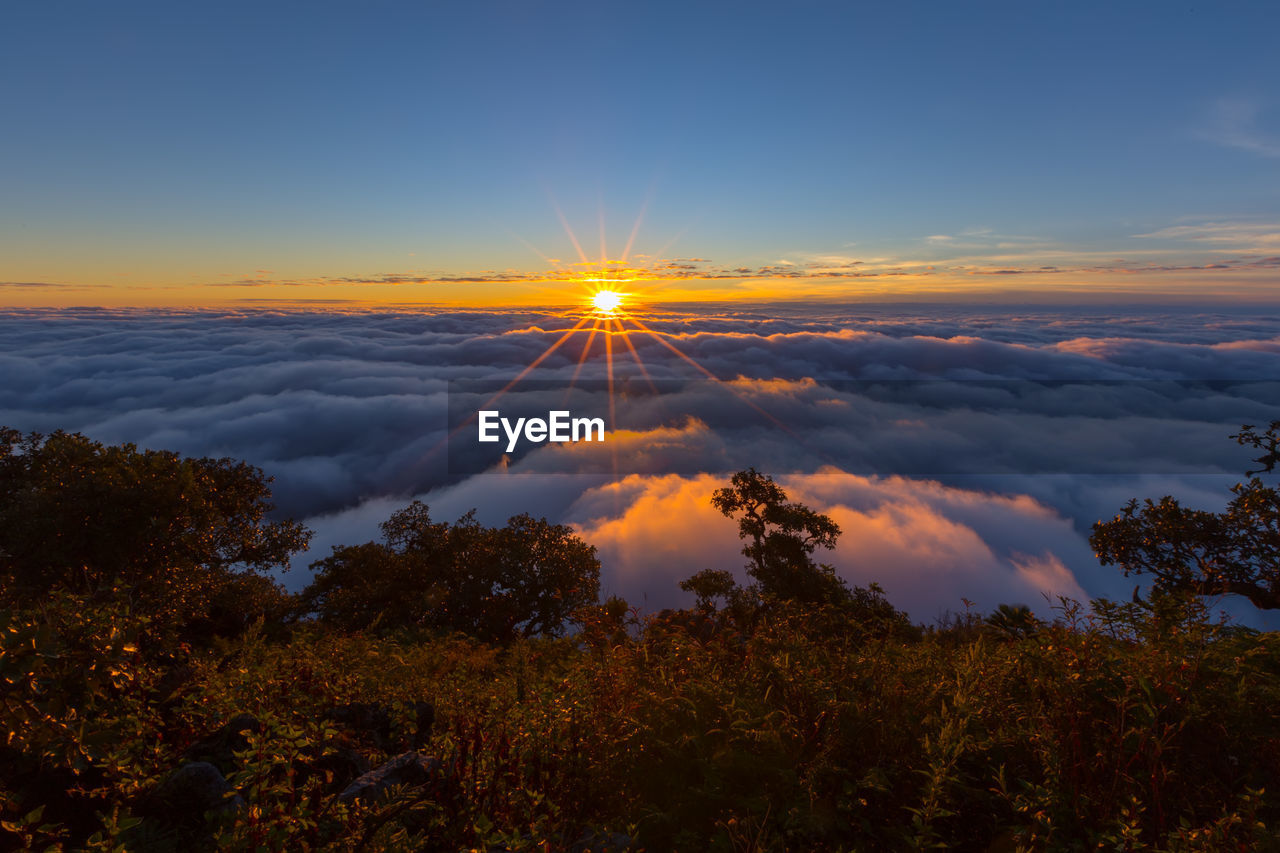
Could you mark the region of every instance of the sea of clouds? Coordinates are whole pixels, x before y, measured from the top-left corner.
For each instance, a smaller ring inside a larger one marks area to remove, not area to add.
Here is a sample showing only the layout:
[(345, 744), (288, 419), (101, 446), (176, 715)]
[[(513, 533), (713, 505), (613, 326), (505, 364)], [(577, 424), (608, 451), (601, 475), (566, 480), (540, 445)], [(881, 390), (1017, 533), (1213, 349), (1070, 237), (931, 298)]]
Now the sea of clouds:
[[(735, 525), (711, 508), (709, 497), (734, 471), (751, 466), (776, 476), (794, 498), (836, 518), (844, 533), (836, 550), (823, 558), (853, 583), (880, 582), (893, 602), (923, 621), (973, 602), (981, 609), (1018, 601), (1047, 614), (1054, 595), (1128, 597), (1137, 581), (1098, 564), (1086, 542), (1092, 522), (1112, 516), (1129, 498), (1172, 494), (1197, 507), (1220, 509), (1251, 456), (1227, 437), (1243, 424), (1280, 420), (1280, 314), (1270, 309), (775, 305), (650, 311), (628, 335), (597, 335), (583, 357), (591, 322), (546, 354), (582, 316), (559, 312), (271, 310), (181, 313), (92, 309), (0, 311), (0, 424), (36, 431), (75, 430), (105, 442), (248, 460), (271, 474), (278, 514), (304, 519), (317, 535), (284, 580), (295, 589), (306, 583), (307, 565), (334, 546), (376, 539), (378, 523), (417, 496), (447, 521), (474, 507), (485, 524), (525, 511), (573, 526), (600, 551), (603, 586), (650, 611), (685, 602), (676, 581), (703, 568), (741, 568)], [(604, 445), (539, 445), (508, 457), (478, 458), (467, 426), (451, 415), (464, 388), (499, 388), (523, 375), (492, 407), (534, 412), (554, 407), (577, 376), (575, 407), (608, 412), (608, 363), (612, 363), (616, 429)], [(1222, 604), (1259, 626), (1268, 619), (1235, 601)]]

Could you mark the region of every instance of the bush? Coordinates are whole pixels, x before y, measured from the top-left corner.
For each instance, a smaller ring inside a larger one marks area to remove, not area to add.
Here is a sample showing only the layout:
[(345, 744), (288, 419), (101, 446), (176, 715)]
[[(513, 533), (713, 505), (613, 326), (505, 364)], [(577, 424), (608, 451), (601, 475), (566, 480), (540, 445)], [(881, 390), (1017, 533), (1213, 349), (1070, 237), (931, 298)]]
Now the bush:
[(594, 551), (568, 528), (524, 515), (512, 517), (504, 528), (487, 528), (477, 523), (470, 512), (453, 524), (431, 521), (428, 507), (417, 500), (382, 524), (384, 542), (336, 548), (331, 556), (312, 565), (316, 577), (303, 593), (304, 608), (325, 622), (344, 629), (425, 627), (437, 631), (457, 631), (489, 641), (507, 643), (518, 637), (561, 635), (574, 612), (597, 601), (600, 567)]
[(84, 594), (115, 587), (127, 591), (130, 610), (151, 618), (155, 626), (186, 627), (196, 620), (244, 625), (258, 615), (280, 610), (280, 589), (260, 572), (287, 566), (290, 555), (306, 546), (310, 533), (293, 521), (269, 522), (269, 482), (257, 468), (229, 459), (185, 458), (168, 451), (138, 451), (134, 445), (106, 446), (78, 434), (23, 435), (8, 428), (0, 430), (0, 570), (12, 595), (39, 596), (58, 586)]

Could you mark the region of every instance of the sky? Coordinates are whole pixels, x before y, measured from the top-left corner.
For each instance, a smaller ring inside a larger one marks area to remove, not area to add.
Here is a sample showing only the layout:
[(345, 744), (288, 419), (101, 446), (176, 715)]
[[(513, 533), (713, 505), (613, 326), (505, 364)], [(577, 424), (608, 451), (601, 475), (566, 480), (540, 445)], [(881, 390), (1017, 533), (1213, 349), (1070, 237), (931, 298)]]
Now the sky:
[(607, 271), (646, 280), (645, 298), (665, 302), (724, 300), (1275, 301), (1280, 258), (1280, 61), (1273, 47), (1280, 11), (1273, 3), (523, 3), (9, 3), (0, 15), (0, 283), (0, 304), (200, 307), (315, 300), (371, 304), (558, 305), (581, 299), (581, 279)]

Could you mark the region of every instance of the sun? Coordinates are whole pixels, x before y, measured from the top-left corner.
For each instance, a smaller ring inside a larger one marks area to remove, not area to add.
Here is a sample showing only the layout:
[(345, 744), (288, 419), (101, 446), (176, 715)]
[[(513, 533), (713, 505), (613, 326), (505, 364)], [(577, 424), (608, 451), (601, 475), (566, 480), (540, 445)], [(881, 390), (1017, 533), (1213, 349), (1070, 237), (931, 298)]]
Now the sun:
[(617, 292), (609, 290), (601, 290), (594, 293), (590, 299), (595, 309), (601, 313), (608, 314), (612, 314), (620, 307), (622, 300), (622, 295)]

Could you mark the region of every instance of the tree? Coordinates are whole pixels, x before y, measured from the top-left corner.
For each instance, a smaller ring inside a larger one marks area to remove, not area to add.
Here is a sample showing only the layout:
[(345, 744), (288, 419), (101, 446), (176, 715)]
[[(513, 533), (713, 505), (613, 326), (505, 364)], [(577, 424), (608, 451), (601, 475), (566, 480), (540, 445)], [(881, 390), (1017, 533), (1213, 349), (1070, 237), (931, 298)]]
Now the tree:
[(1002, 638), (1013, 639), (1034, 634), (1041, 625), (1040, 621), (1027, 605), (1001, 603), (985, 620), (985, 625), (991, 633)]
[(833, 549), (841, 529), (833, 520), (801, 504), (789, 501), (785, 492), (769, 477), (751, 468), (733, 475), (730, 487), (718, 489), (712, 499), (713, 505), (728, 518), (738, 517), (739, 535), (746, 543), (742, 552), (748, 559), (746, 570), (759, 584), (763, 594), (781, 599), (813, 603), (837, 603), (848, 599), (848, 589), (830, 566), (816, 564), (811, 557), (816, 548)]
[(594, 550), (568, 528), (524, 515), (513, 516), (503, 528), (487, 528), (476, 522), (472, 511), (452, 524), (432, 521), (428, 506), (416, 500), (382, 524), (383, 542), (336, 548), (331, 556), (314, 564), (315, 578), (302, 595), (306, 608), (326, 621), (348, 629), (419, 626), (433, 629), (461, 631), (488, 641), (508, 642), (518, 636), (559, 635), (578, 608), (597, 603), (600, 565)]
[(59, 431), (47, 436), (0, 428), (0, 571), (16, 593), (39, 594), (59, 585), (85, 594), (118, 585), (127, 593), (135, 609), (170, 624), (185, 625), (197, 619), (232, 617), (239, 621), (249, 613), (217, 613), (218, 609), (275, 610), (280, 587), (260, 572), (287, 565), (290, 555), (306, 546), (310, 533), (294, 521), (269, 522), (269, 481), (258, 468), (231, 459), (185, 458), (168, 451), (138, 451), (135, 445), (105, 446), (84, 436)]
[(697, 606), (700, 610), (709, 611), (715, 609), (715, 599), (721, 599), (727, 604), (738, 588), (732, 573), (724, 570), (705, 569), (680, 582), (679, 587), (683, 590), (695, 594)]
[(1103, 565), (1118, 564), (1126, 574), (1150, 574), (1161, 591), (1181, 591), (1201, 595), (1239, 594), (1261, 609), (1280, 608), (1280, 493), (1253, 474), (1271, 473), (1279, 460), (1280, 420), (1260, 434), (1249, 424), (1233, 437), (1240, 444), (1264, 450), (1260, 470), (1247, 472), (1248, 481), (1236, 484), (1225, 512), (1217, 513), (1186, 508), (1170, 495), (1157, 501), (1132, 499), (1113, 520), (1094, 523), (1090, 543)]
[(601, 604), (592, 604), (578, 609), (573, 616), (581, 629), (576, 638), (587, 647), (601, 653), (606, 649), (622, 645), (627, 642), (630, 630), (639, 624), (638, 616), (629, 603), (619, 596), (611, 596)]

